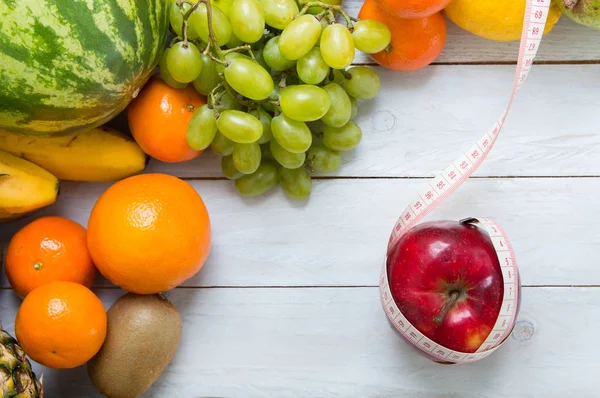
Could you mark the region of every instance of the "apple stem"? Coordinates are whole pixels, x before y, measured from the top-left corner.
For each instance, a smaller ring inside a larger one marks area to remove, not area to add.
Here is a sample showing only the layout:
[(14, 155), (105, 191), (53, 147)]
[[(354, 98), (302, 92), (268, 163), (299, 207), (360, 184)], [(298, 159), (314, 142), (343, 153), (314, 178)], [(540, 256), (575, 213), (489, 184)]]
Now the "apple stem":
[(446, 302), (441, 310), (438, 314), (434, 319), (434, 322), (439, 325), (441, 325), (445, 316), (450, 309), (456, 304), (460, 296), (460, 292), (456, 290), (455, 290), (450, 293), (450, 298)]
[(566, 9), (570, 10), (574, 8), (577, 4), (580, 1), (578, 0), (563, 0), (564, 5)]

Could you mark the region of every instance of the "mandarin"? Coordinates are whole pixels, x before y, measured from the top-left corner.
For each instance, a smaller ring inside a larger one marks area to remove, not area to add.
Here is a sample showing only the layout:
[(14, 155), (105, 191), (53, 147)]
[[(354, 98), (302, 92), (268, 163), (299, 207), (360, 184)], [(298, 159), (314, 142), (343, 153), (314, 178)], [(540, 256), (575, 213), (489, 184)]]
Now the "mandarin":
[(5, 263), (5, 269), (9, 282), (18, 295), (25, 297), (29, 292), (42, 285), (56, 281), (70, 281), (91, 287), (96, 275), (96, 269), (93, 263), (87, 247), (86, 229), (78, 223), (62, 217), (54, 216), (46, 216), (33, 221), (18, 231), (12, 238), (8, 246)]
[(92, 257), (100, 273), (115, 284), (132, 293), (149, 294), (167, 291), (177, 286), (197, 273), (202, 267), (209, 253), (211, 241), (211, 230), (209, 216), (203, 200), (190, 184), (178, 178), (163, 174), (143, 174), (122, 180), (113, 185), (102, 194), (92, 210), (88, 224), (88, 246)]
[(54, 368), (73, 368), (83, 365), (93, 357), (100, 349), (106, 337), (107, 325), (107, 316), (103, 305), (99, 298), (85, 286), (76, 283), (63, 281), (56, 281), (41, 286), (29, 293), (25, 298), (18, 311), (15, 323), (15, 331), (17, 339), (22, 348), (31, 359), (47, 367)]
[(187, 127), (195, 109), (207, 103), (206, 98), (198, 93), (192, 85), (182, 89), (177, 89), (170, 86), (160, 78), (154, 76), (144, 87), (138, 96), (128, 105), (127, 116), (130, 129), (135, 140), (145, 153), (158, 160), (165, 162), (180, 162), (190, 160), (201, 155), (203, 151), (194, 150), (188, 145), (186, 137)]
[(449, 4), (452, 0), (404, 0), (400, 1), (396, 0), (375, 0), (387, 13), (406, 19), (427, 17), (440, 11)]
[(374, 19), (387, 25), (391, 32), (391, 41), (388, 48), (378, 53), (370, 54), (371, 58), (380, 65), (389, 69), (400, 71), (414, 71), (424, 68), (436, 59), (441, 53), (445, 45), (446, 35), (446, 22), (443, 15), (439, 12), (426, 17), (410, 19), (403, 19), (389, 14), (373, 0), (366, 0), (363, 5), (358, 15), (358, 19)]

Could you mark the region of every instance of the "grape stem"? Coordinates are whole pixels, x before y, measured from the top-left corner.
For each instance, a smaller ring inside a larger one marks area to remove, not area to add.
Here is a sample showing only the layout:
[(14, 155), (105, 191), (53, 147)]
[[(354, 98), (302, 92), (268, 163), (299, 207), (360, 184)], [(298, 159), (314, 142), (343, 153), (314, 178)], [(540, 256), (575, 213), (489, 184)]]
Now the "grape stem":
[(230, 62), (226, 61), (214, 56), (214, 55), (209, 52), (209, 53), (206, 54), (210, 59), (226, 67), (229, 66)]
[(241, 46), (234, 47), (230, 49), (222, 51), (223, 56), (232, 52), (238, 52), (244, 50), (248, 51), (249, 54), (251, 58), (255, 61), (256, 61), (254, 54), (250, 45), (246, 44)]
[(283, 73), (278, 86), (279, 86), (280, 89), (282, 89), (286, 87), (286, 83), (287, 75), (286, 73)]
[(223, 85), (232, 98), (238, 103), (246, 107), (250, 107), (254, 106), (254, 102), (239, 98), (238, 97), (236, 92), (224, 81), (223, 80)]
[[(184, 14), (183, 18), (182, 27), (182, 31), (184, 46), (187, 47), (188, 41), (187, 37), (188, 21), (189, 16), (197, 9), (200, 3), (200, 1), (195, 4)], [(182, 4), (180, 1), (179, 5), (181, 6)]]
[(211, 107), (211, 109), (214, 109), (216, 101), (215, 96), (215, 94), (218, 89), (223, 87), (225, 85), (222, 83), (220, 83), (212, 89), (209, 94), (209, 107)]
[(296, 17), (303, 15), (307, 12), (310, 7), (321, 7), (329, 12), (333, 13), (333, 11), (337, 11), (343, 16), (346, 21), (348, 27), (350, 30), (353, 26), (353, 22), (357, 22), (359, 19), (352, 17), (347, 13), (343, 9), (341, 5), (335, 5), (327, 4), (323, 2), (319, 1), (308, 1), (304, 6), (300, 12)]

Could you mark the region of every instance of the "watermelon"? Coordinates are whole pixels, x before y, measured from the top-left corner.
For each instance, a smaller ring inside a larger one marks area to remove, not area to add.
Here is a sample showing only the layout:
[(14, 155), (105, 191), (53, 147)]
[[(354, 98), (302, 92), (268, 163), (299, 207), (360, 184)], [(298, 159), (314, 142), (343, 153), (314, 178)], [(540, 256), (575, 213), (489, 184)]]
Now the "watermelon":
[(102, 125), (124, 110), (146, 82), (157, 65), (168, 34), (168, 0), (0, 0), (0, 130), (22, 134), (45, 136), (66, 134)]

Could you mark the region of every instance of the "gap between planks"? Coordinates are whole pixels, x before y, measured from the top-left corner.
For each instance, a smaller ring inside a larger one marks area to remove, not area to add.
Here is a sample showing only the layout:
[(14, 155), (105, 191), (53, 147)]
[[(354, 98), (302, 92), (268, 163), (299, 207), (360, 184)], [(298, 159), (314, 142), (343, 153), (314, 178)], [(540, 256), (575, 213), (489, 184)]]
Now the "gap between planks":
[[(263, 286), (257, 285), (242, 285), (238, 286), (234, 285), (224, 285), (220, 286), (181, 286), (174, 288), (181, 290), (200, 289), (204, 290), (213, 289), (228, 289), (232, 290), (239, 289), (320, 289), (341, 289), (378, 288), (378, 285), (267, 285)], [(578, 284), (576, 285), (521, 285), (522, 288), (595, 288), (600, 288), (600, 285), (586, 285)], [(92, 290), (121, 290), (121, 288), (117, 286), (93, 286)], [(8, 291), (13, 290), (9, 287), (0, 287), (0, 291)]]
[[(434, 178), (434, 176), (331, 176), (318, 175), (310, 177), (314, 180), (425, 180)], [(593, 179), (600, 178), (600, 175), (584, 175), (562, 176), (537, 176), (533, 175), (531, 176), (471, 176), (470, 179)], [(192, 181), (231, 181), (225, 177), (179, 177), (183, 180)]]
[[(463, 61), (441, 62), (433, 62), (428, 66), (486, 66), (509, 65), (517, 65), (517, 60), (509, 60), (507, 61)], [(592, 59), (588, 60), (541, 60), (532, 62), (535, 65), (591, 65), (600, 64), (600, 60), (596, 59)], [(379, 66), (376, 62), (357, 62), (352, 64), (354, 66)]]

